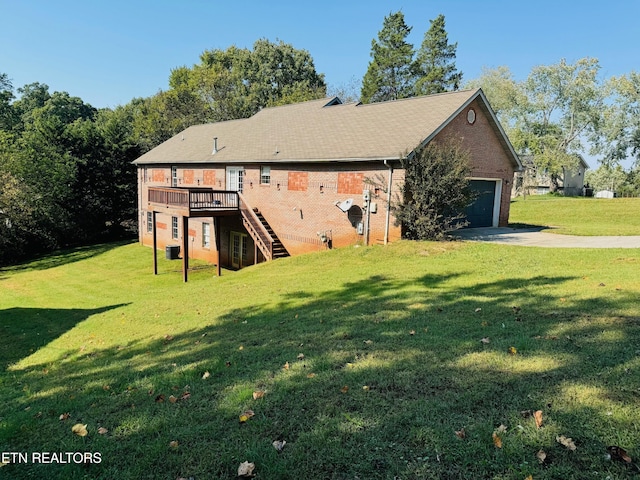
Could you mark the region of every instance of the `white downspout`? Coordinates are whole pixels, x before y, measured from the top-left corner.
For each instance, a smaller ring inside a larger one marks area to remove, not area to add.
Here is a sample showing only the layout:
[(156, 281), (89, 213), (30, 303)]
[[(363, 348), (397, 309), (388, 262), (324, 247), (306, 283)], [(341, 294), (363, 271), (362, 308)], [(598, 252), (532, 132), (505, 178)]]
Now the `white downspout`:
[(384, 245), (388, 245), (390, 222), (391, 198), (393, 168), (386, 160), (382, 160), (385, 166), (387, 166), (389, 170), (389, 174), (387, 190), (387, 201), (385, 222), (384, 241)]

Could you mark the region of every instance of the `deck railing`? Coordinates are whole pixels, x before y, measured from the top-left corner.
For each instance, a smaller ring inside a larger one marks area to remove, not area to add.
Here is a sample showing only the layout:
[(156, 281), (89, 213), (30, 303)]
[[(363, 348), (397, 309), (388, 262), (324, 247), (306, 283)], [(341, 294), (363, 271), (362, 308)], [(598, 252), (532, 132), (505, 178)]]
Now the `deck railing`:
[(232, 191), (224, 191), (202, 188), (198, 189), (190, 188), (181, 188), (149, 187), (148, 192), (148, 202), (169, 207), (187, 209), (191, 212), (196, 212), (222, 210), (239, 210), (239, 205), (238, 192)]

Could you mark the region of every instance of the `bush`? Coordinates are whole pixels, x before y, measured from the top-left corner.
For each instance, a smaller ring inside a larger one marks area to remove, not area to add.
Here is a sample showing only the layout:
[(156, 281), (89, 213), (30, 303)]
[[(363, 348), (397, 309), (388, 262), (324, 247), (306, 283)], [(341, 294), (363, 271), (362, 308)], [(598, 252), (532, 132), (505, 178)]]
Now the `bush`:
[(403, 237), (416, 240), (443, 240), (448, 232), (466, 226), (465, 210), (474, 198), (469, 185), (470, 167), (470, 154), (454, 141), (447, 141), (442, 143), (433, 142), (415, 152), (404, 160), (405, 174), (405, 181), (403, 189), (403, 198), (394, 208), (396, 219), (396, 225), (402, 225)]

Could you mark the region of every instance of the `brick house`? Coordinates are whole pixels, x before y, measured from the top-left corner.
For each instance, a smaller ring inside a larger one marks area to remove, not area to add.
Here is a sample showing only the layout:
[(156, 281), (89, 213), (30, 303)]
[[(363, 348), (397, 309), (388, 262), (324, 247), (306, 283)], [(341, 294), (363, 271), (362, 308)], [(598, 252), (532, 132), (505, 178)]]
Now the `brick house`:
[(189, 257), (203, 259), (221, 266), (236, 268), (281, 256), (355, 244), (385, 243), (400, 238), (401, 232), (388, 208), (389, 203), (400, 191), (404, 174), (400, 161), (421, 145), (449, 137), (458, 138), (471, 153), (472, 185), (480, 194), (467, 213), (472, 226), (499, 226), (508, 223), (511, 182), (520, 162), (482, 91), (477, 89), (371, 104), (342, 104), (338, 97), (264, 109), (250, 118), (189, 127), (137, 159), (140, 222), (139, 237), (142, 244), (161, 248), (176, 244), (183, 252), (185, 281)]

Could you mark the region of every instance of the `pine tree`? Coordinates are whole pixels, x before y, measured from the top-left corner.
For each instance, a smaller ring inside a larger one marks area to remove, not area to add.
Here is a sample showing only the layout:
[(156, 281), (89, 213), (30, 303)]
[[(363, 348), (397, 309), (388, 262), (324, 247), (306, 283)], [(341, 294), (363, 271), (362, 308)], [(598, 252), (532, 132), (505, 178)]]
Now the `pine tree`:
[(403, 13), (399, 11), (384, 18), (382, 30), (378, 34), (378, 40), (372, 39), (371, 55), (372, 59), (363, 80), (361, 95), (361, 102), (366, 103), (406, 98), (412, 95), (412, 77), (411, 66), (414, 54), (413, 45), (405, 41), (412, 28), (406, 25)]
[(413, 69), (416, 76), (415, 95), (425, 95), (458, 90), (462, 79), (462, 73), (456, 70), (455, 62), (457, 43), (449, 44), (447, 33), (445, 29), (445, 17), (441, 13), (435, 20), (431, 20), (431, 25), (425, 36), (413, 65)]

